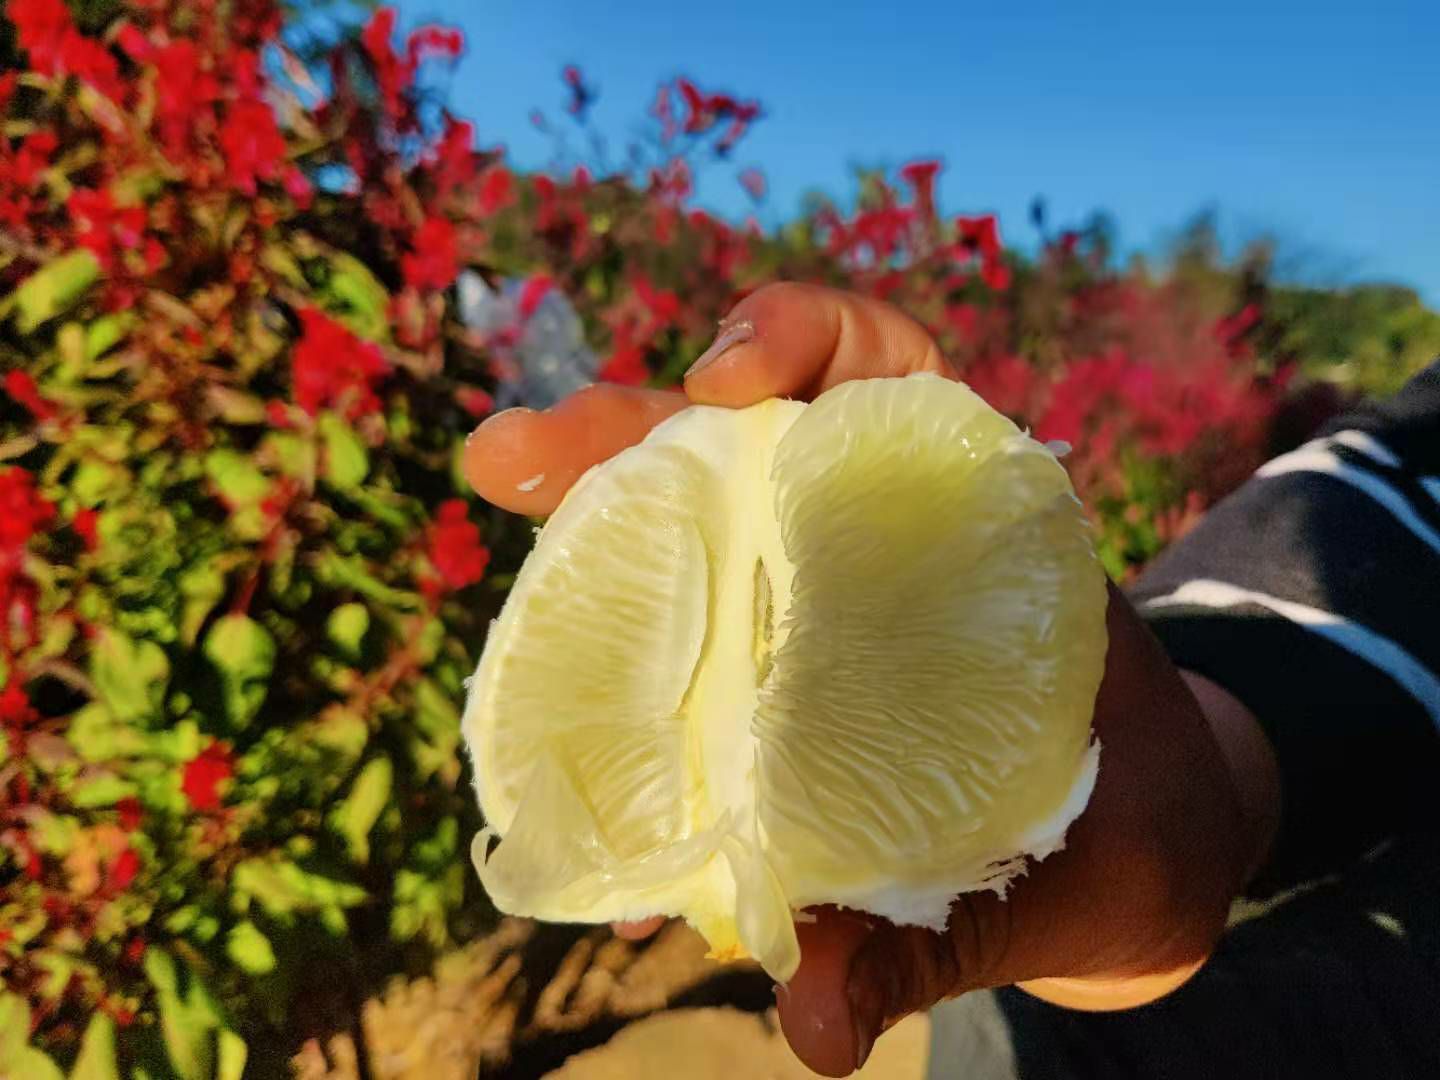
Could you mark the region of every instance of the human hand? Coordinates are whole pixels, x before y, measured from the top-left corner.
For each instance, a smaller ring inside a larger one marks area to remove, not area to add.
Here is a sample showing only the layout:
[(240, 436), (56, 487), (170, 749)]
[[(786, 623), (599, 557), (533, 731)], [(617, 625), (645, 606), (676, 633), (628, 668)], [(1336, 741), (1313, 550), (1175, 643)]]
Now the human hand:
[[(1107, 617), (1110, 648), (1093, 720), (1103, 759), (1090, 805), (1068, 831), (1064, 850), (1033, 866), (1003, 900), (988, 892), (958, 896), (945, 932), (896, 926), (862, 913), (823, 908), (798, 927), (801, 968), (777, 995), (782, 1026), (798, 1057), (818, 1072), (842, 1076), (862, 1064), (879, 1033), (902, 1016), (971, 989), (1017, 983), (1046, 1000), (1078, 1008), (1120, 1008), (1149, 1001), (1177, 986), (1204, 962), (1223, 929), (1230, 902), (1263, 856), (1274, 826), (1277, 780), (1265, 738), (1243, 707), (1216, 685), (1178, 672), (1121, 594), (1112, 587)], [(687, 374), (684, 393), (592, 386), (544, 412), (511, 409), (484, 422), (466, 445), (466, 474), (481, 497), (520, 514), (548, 514), (587, 468), (640, 441), (653, 426), (693, 402), (739, 408), (776, 395), (806, 399), (848, 379), (953, 371), (923, 328), (883, 302), (813, 286), (778, 283), (751, 294), (723, 321), (717, 341)], [(654, 931), (660, 920), (616, 928), (631, 937)]]

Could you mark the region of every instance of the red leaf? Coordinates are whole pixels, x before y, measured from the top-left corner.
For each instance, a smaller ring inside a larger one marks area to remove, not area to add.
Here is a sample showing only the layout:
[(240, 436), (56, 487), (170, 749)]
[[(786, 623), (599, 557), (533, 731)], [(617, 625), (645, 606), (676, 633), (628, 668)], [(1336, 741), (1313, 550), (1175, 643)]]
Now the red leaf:
[(211, 812), (219, 809), (222, 802), (218, 787), (233, 776), (233, 762), (229, 749), (213, 739), (200, 754), (186, 763), (182, 770), (181, 789), (192, 808), (202, 812)]

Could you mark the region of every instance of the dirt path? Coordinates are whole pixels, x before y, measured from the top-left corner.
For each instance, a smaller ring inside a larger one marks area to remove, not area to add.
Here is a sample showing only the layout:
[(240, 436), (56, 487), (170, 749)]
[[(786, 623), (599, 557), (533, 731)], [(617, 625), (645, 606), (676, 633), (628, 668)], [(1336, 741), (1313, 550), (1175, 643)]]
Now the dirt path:
[[(813, 1076), (790, 1053), (774, 1022), (770, 981), (754, 965), (719, 965), (704, 958), (704, 942), (682, 925), (672, 925), (647, 943), (628, 944), (601, 928), (541, 926), (526, 920), (506, 919), (492, 934), (440, 960), (429, 977), (397, 981), (363, 1006), (359, 1041), (348, 1034), (308, 1042), (292, 1062), (299, 1080), (474, 1080), (475, 1076), (516, 1078), (553, 1076), (558, 1080), (631, 1080), (682, 1075), (697, 1080), (743, 1075), (752, 1080), (796, 1080)], [(880, 1043), (863, 1076), (888, 1080), (922, 1080), (929, 1028), (920, 1017)]]

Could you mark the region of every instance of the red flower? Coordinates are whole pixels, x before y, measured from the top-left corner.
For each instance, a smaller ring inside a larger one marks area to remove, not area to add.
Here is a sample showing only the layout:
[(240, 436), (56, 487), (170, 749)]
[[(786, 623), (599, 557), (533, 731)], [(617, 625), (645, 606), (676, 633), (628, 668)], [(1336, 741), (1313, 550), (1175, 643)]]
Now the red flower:
[(157, 117), (161, 138), (173, 152), (180, 152), (185, 146), (195, 122), (203, 116), (220, 97), (221, 84), (212, 71), (206, 70), (201, 53), (192, 41), (180, 38), (153, 51), (152, 62), (162, 76), (155, 81)]
[(432, 25), (427, 25), (418, 28), (411, 33), (407, 41), (407, 55), (411, 64), (417, 66), (429, 58), (437, 56), (447, 59), (456, 59), (464, 52), (464, 36), (459, 30)]
[(53, 78), (73, 75), (90, 84), (107, 97), (118, 101), (124, 94), (125, 86), (119, 78), (118, 65), (113, 55), (99, 42), (83, 36), (74, 26), (68, 8), (62, 0), (11, 0), (6, 14), (15, 27), (19, 44), (28, 55), (31, 67), (40, 74)]
[(903, 246), (906, 235), (916, 217), (913, 208), (893, 206), (884, 206), (858, 214), (849, 226), (847, 242), (852, 249), (868, 248), (876, 260), (883, 262), (888, 260)]
[(3, 575), (7, 555), (18, 561), (20, 551), (38, 530), (49, 523), (54, 513), (54, 506), (34, 490), (32, 476), (25, 470), (17, 466), (0, 468), (0, 575)]
[(182, 771), (181, 790), (191, 807), (197, 811), (208, 812), (218, 810), (222, 804), (218, 785), (234, 776), (233, 759), (228, 748), (213, 739), (200, 754), (186, 763)]
[(286, 429), (293, 426), (289, 408), (285, 402), (276, 399), (272, 399), (266, 402), (266, 414), (268, 422), (277, 429)]
[(1005, 354), (980, 361), (966, 368), (962, 376), (967, 384), (996, 410), (1012, 418), (1026, 419), (1032, 414), (1040, 381), (1034, 368), (1021, 357), (1013, 354)]
[(128, 963), (138, 966), (142, 960), (147, 948), (147, 943), (143, 937), (137, 935), (126, 944), (122, 955)]
[(110, 191), (79, 188), (72, 192), (67, 202), (67, 209), (77, 225), (77, 242), (93, 252), (102, 266), (108, 268), (113, 266), (117, 248), (121, 250), (134, 250), (143, 247), (145, 239), (146, 211), (142, 206), (116, 207)]
[(933, 206), (934, 183), (941, 166), (937, 160), (923, 160), (908, 163), (900, 168), (900, 177), (915, 190), (916, 203), (926, 206)]
[(520, 291), (517, 304), (518, 314), (523, 321), (532, 317), (548, 293), (554, 286), (554, 280), (545, 274), (535, 274), (525, 280)]
[(378, 411), (381, 405), (373, 384), (390, 370), (377, 345), (359, 339), (345, 327), (317, 309), (307, 308), (299, 313), (303, 332), (292, 353), (292, 378), (295, 402), (313, 416), (323, 408), (336, 408), (350, 418)]
[(693, 175), (689, 165), (684, 158), (677, 157), (661, 169), (652, 169), (650, 173), (650, 192), (663, 199), (682, 202), (693, 192)]
[(247, 195), (255, 196), (259, 180), (274, 181), (281, 178), (286, 151), (286, 145), (270, 106), (258, 101), (240, 101), (230, 107), (218, 137), (226, 160), (229, 181), (235, 189)]
[[(442, 198), (469, 181), (475, 175), (476, 165), (474, 130), (470, 123), (447, 116), (444, 132), (431, 153), (429, 161), (437, 191)], [(482, 208), (486, 196), (482, 186)]]
[(291, 197), (297, 207), (302, 210), (308, 209), (312, 202), (314, 190), (312, 183), (303, 171), (299, 167), (291, 166), (285, 171), (282, 182), (286, 191)]
[(143, 809), (138, 799), (133, 796), (126, 796), (117, 801), (115, 805), (121, 829), (126, 832), (132, 832), (139, 828), (143, 819)]
[(402, 272), (408, 284), (419, 289), (444, 289), (454, 281), (458, 273), (459, 255), (454, 225), (443, 217), (433, 216), (426, 219), (416, 232), (412, 241), (413, 251), (402, 256)]
[(1012, 277), (1009, 267), (998, 259), (986, 260), (981, 271), (981, 278), (987, 286), (996, 291), (1004, 291), (1009, 287)]
[(18, 43), (27, 53), (31, 64), (36, 70), (48, 75), (53, 74), (58, 66), (61, 47), (67, 33), (73, 30), (69, 9), (62, 0), (12, 0), (7, 15), (16, 28)]
[(98, 546), (98, 534), (97, 530), (98, 514), (93, 508), (84, 508), (76, 511), (71, 521), (71, 527), (81, 538), (87, 550), (94, 552)]
[(143, 63), (150, 59), (154, 52), (154, 48), (151, 42), (139, 28), (134, 23), (126, 23), (120, 29), (115, 38), (116, 42), (125, 54), (138, 63)]
[(6, 394), (23, 406), (39, 421), (51, 419), (57, 414), (53, 404), (41, 396), (32, 377), (23, 370), (15, 369), (7, 373), (3, 383)]
[(1011, 281), (1011, 270), (1003, 263), (1003, 252), (997, 220), (993, 214), (974, 218), (962, 217), (957, 218), (959, 255), (964, 256), (979, 256), (981, 263), (981, 277), (987, 286), (996, 291), (1002, 291), (1008, 288)]
[(632, 282), (632, 288), (650, 313), (651, 323), (649, 330), (644, 336), (650, 336), (678, 321), (681, 310), (681, 303), (677, 294), (670, 290), (658, 290), (642, 275), (637, 275)]
[(383, 109), (392, 122), (399, 122), (406, 118), (404, 95), (413, 81), (415, 66), (397, 56), (392, 45), (396, 19), (396, 11), (388, 6), (377, 9), (361, 32), (361, 42), (372, 62), (376, 83), (380, 92)]
[(997, 218), (993, 215), (986, 215), (979, 217), (957, 217), (960, 246), (969, 251), (976, 252), (985, 257), (992, 257), (999, 254), (1001, 247)]
[(679, 125), (674, 113), (672, 102), (670, 87), (663, 84), (658, 88), (655, 100), (651, 107), (650, 112), (659, 122), (661, 126), (661, 140), (665, 143), (671, 142), (679, 131)]
[(58, 138), (53, 131), (43, 129), (27, 135), (17, 150), (7, 159), (0, 159), (0, 183), (11, 185), (23, 191), (33, 191), (38, 187), (45, 171), (49, 167), (52, 155), (58, 146)]
[(758, 168), (749, 168), (742, 171), (739, 175), (738, 180), (741, 186), (754, 201), (759, 202), (765, 198), (767, 190), (767, 182), (764, 174)]
[(449, 499), (440, 505), (430, 531), (429, 558), (449, 588), (459, 589), (481, 581), (491, 555), (481, 542), (479, 528), (468, 519), (468, 506), (464, 499)]
[(596, 375), (600, 380), (625, 385), (636, 386), (644, 384), (649, 380), (651, 373), (646, 361), (644, 348), (622, 338), (617, 341), (613, 352)]
[(462, 386), (456, 390), (455, 396), (458, 404), (471, 416), (477, 418), (488, 415), (494, 410), (495, 404), (493, 397), (488, 393), (480, 388), (468, 386)]
[(675, 82), (688, 111), (682, 129), (688, 134), (702, 134), (721, 120), (731, 120), (731, 126), (717, 147), (722, 153), (734, 145), (749, 124), (760, 116), (760, 105), (753, 101), (740, 101), (724, 93), (705, 94), (689, 79), (681, 78)]
[(497, 164), (488, 169), (482, 177), (479, 198), (481, 211), (487, 215), (493, 214), (514, 202), (514, 187), (512, 175), (504, 166)]
[(140, 868), (140, 861), (138, 853), (132, 848), (127, 846), (119, 855), (111, 866), (107, 880), (108, 887), (113, 891), (118, 892), (129, 886), (137, 875)]
[(38, 720), (39, 716), (22, 687), (18, 678), (12, 674), (0, 696), (0, 726), (16, 730), (24, 727)]

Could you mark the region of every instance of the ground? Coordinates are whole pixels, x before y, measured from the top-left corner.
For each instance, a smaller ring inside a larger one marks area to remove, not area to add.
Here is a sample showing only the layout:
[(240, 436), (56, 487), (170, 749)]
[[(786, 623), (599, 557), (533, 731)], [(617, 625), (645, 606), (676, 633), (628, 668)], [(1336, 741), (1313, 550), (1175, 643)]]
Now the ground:
[[(681, 1075), (696, 1080), (744, 1075), (755, 1080), (799, 1080), (813, 1075), (791, 1054), (776, 1024), (770, 980), (752, 964), (720, 965), (705, 958), (705, 944), (683, 925), (671, 925), (649, 942), (634, 944), (616, 938), (603, 928), (542, 926), (526, 920), (506, 919), (490, 935), (442, 959), (428, 977), (397, 981), (365, 1004), (356, 1031), (307, 1042), (292, 1063), (298, 1080), (472, 1080), (476, 1077), (551, 1077), (555, 1080), (610, 1080)], [(876, 1080), (923, 1080), (928, 1049), (929, 1021), (916, 1016), (881, 1040), (862, 1075)]]

